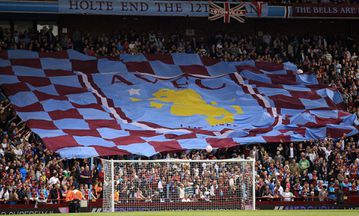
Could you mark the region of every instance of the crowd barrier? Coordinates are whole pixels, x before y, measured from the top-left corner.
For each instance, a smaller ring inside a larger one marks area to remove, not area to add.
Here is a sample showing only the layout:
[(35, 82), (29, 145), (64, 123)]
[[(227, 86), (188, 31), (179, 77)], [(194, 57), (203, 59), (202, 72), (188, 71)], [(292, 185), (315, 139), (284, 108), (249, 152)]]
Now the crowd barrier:
[[(256, 209), (263, 210), (289, 210), (308, 209), (306, 210), (315, 209), (351, 209), (359, 210), (359, 195), (354, 195), (356, 196), (345, 197), (343, 204), (339, 204), (334, 200), (319, 201), (317, 196), (310, 200), (303, 200), (285, 201), (263, 197), (258, 197), (256, 200)], [(38, 205), (36, 209), (34, 204), (15, 204), (11, 205), (7, 204), (0, 204), (0, 215), (15, 214), (40, 214), (63, 213), (69, 213), (69, 205), (64, 199), (59, 204), (46, 204)], [(146, 202), (128, 203), (117, 203), (117, 211), (148, 210), (148, 207), (162, 205), (168, 205), (169, 203), (158, 203), (153, 202), (145, 203)], [(100, 198), (99, 200), (87, 202), (87, 205), (82, 205), (79, 212), (102, 212), (102, 201)], [(178, 207), (174, 209), (182, 209), (183, 205), (197, 206), (209, 209), (210, 206), (216, 206), (215, 202), (207, 203), (202, 201), (200, 202), (195, 202), (187, 203), (175, 202), (171, 203), (171, 207)], [(233, 201), (228, 200), (217, 203), (225, 207), (223, 208), (229, 207), (234, 204)], [(217, 207), (214, 209), (221, 209)]]

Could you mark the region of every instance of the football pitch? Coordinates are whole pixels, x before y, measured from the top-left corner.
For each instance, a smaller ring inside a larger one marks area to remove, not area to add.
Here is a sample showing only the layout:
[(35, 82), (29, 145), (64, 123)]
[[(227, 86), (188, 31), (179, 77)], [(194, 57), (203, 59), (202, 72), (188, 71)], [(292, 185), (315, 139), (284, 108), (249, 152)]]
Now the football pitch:
[[(67, 214), (48, 214), (51, 216), (93, 216), (97, 215), (102, 216), (289, 216), (315, 216), (319, 215), (332, 216), (359, 216), (359, 210), (264, 210), (250, 211), (222, 210), (214, 211), (172, 211), (150, 212), (127, 212), (105, 213), (79, 213), (75, 214), (71, 213)], [(38, 214), (32, 214), (32, 216), (42, 216), (44, 215)]]

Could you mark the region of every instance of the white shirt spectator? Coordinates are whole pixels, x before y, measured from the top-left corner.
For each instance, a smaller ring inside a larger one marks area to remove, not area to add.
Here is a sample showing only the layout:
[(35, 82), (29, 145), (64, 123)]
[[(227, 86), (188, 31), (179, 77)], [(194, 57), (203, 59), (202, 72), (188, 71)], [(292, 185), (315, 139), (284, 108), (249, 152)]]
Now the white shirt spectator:
[(194, 175), (195, 177), (199, 176), (199, 168), (194, 168), (193, 171), (194, 171)]
[(325, 153), (326, 160), (328, 160), (329, 155), (330, 157), (331, 151), (332, 150), (327, 150), (327, 148), (325, 147), (320, 147), (320, 149), (322, 149)]
[(22, 149), (21, 148), (18, 148), (14, 149), (14, 152), (17, 157), (21, 157), (23, 153)]
[(280, 186), (278, 190), (279, 192), (279, 194), (283, 195), (283, 192), (284, 190), (282, 186)]
[(217, 163), (214, 165), (214, 168), (216, 172), (217, 174), (219, 170), (219, 167)]
[(328, 52), (326, 53), (322, 56), (322, 60), (323, 58), (325, 62), (326, 61), (328, 63), (332, 62), (332, 58), (333, 58), (331, 54)]
[(159, 191), (163, 191), (163, 186), (162, 181), (161, 179), (158, 183), (158, 189)]
[(210, 196), (215, 196), (215, 186), (213, 185), (211, 185), (210, 190)]
[(180, 201), (185, 202), (191, 202), (191, 199), (188, 198), (184, 198)]
[(136, 46), (135, 43), (131, 42), (129, 45), (129, 49), (132, 50), (134, 50)]
[(184, 199), (185, 197), (185, 192), (184, 188), (181, 188), (180, 186), (179, 191), (179, 197), (180, 199)]
[(342, 65), (339, 63), (337, 63), (336, 66), (336, 72), (337, 74), (341, 74)]
[(207, 170), (206, 169), (207, 164), (206, 163), (202, 163), (202, 166), (203, 170)]
[(5, 192), (5, 189), (3, 187), (0, 191), (0, 198), (1, 200)]
[(290, 147), (290, 156), (288, 157), (293, 158), (294, 158), (294, 148), (292, 147)]
[(205, 201), (210, 202), (210, 193), (207, 189), (204, 193), (205, 199)]
[(56, 176), (53, 176), (49, 179), (48, 184), (51, 185), (52, 185), (60, 183), (59, 177), (58, 179)]
[(229, 180), (229, 185), (230, 187), (234, 186), (234, 180), (235, 179), (231, 178)]
[(122, 166), (120, 169), (119, 167), (119, 176), (123, 176), (124, 175)]
[(309, 158), (311, 162), (314, 162), (316, 158), (317, 157), (315, 152), (312, 152), (308, 154)]
[(294, 196), (295, 197), (292, 192), (288, 191), (286, 191), (282, 193), (283, 199), (285, 201), (293, 201)]
[(3, 195), (3, 197), (4, 201), (8, 201), (10, 199), (10, 195), (9, 190), (6, 190)]

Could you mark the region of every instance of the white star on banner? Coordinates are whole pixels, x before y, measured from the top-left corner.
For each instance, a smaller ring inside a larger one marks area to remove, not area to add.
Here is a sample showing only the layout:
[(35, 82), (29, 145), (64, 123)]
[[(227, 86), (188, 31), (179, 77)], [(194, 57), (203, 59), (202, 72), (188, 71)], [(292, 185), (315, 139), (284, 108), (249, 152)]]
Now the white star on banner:
[(142, 89), (134, 89), (132, 88), (128, 90), (128, 91), (130, 95), (130, 96), (135, 95), (140, 95), (140, 90)]

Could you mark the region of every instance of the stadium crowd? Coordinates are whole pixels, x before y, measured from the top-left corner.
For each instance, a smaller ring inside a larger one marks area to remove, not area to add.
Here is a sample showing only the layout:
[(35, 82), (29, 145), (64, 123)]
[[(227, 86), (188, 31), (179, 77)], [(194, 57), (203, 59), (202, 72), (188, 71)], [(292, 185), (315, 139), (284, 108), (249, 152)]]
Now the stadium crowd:
[(141, 53), (171, 53), (175, 52), (194, 53), (225, 61), (238, 61), (252, 59), (260, 61), (279, 62), (291, 61), (296, 64), (304, 71), (314, 71), (322, 83), (336, 86), (343, 95), (344, 102), (347, 106), (347, 112), (359, 114), (357, 88), (359, 84), (359, 43), (352, 38), (318, 34), (311, 36), (304, 35), (259, 33), (255, 34), (225, 34), (219, 33), (205, 36), (189, 37), (179, 34), (166, 34), (162, 32), (141, 33), (129, 31), (112, 34), (102, 34), (98, 35), (76, 31), (71, 35), (65, 35), (61, 38), (53, 36), (52, 29), (45, 28), (38, 32), (34, 29), (22, 32), (15, 31), (12, 35), (9, 29), (0, 29), (0, 49), (25, 49), (43, 52), (60, 51), (66, 49), (74, 49), (92, 56), (106, 56), (117, 57), (122, 53), (136, 54)]
[[(336, 86), (342, 94), (348, 112), (355, 113), (359, 118), (358, 96), (359, 74), (359, 44), (350, 38), (325, 35), (308, 36), (304, 35), (276, 34), (263, 33), (254, 35), (216, 34), (203, 37), (186, 37), (178, 34), (152, 33), (137, 33), (132, 31), (110, 35), (102, 34), (97, 36), (87, 33), (74, 32), (71, 36), (56, 37), (51, 33), (51, 29), (44, 29), (39, 32), (32, 30), (12, 33), (7, 29), (0, 29), (0, 49), (27, 49), (42, 52), (50, 52), (73, 48), (88, 55), (117, 57), (120, 53), (165, 53), (178, 52), (195, 53), (226, 61), (237, 61), (249, 59), (274, 62), (292, 61), (304, 71), (314, 71), (322, 83)], [(283, 199), (290, 202), (294, 198), (303, 200), (314, 199), (324, 200), (337, 198), (338, 194), (358, 195), (359, 187), (359, 154), (358, 137), (344, 137), (336, 140), (329, 138), (324, 140), (285, 144), (240, 146), (208, 153), (201, 151), (178, 152), (155, 156), (150, 159), (176, 158), (191, 159), (219, 159), (235, 157), (245, 158), (254, 155), (256, 162), (256, 196), (265, 199)], [(99, 160), (92, 164), (89, 160), (63, 160), (56, 153), (49, 151), (35, 134), (31, 133), (16, 115), (7, 99), (3, 97), (0, 108), (0, 204), (33, 203), (57, 203), (67, 199), (74, 188), (81, 190), (84, 199), (96, 200), (102, 197), (103, 168)], [(194, 193), (207, 202), (210, 196), (220, 195), (221, 191), (211, 193), (211, 189), (214, 184), (219, 188), (221, 181), (230, 193), (231, 177), (238, 192), (241, 173), (235, 168), (223, 174), (218, 172), (213, 179), (205, 175), (198, 175), (194, 179), (185, 172), (194, 172), (195, 167), (187, 168), (181, 166), (174, 175), (176, 196), (181, 199), (195, 199)], [(137, 196), (144, 201), (149, 201), (148, 194), (156, 191), (160, 201), (165, 198), (164, 191), (164, 183), (159, 184), (164, 176), (160, 177), (158, 173), (167, 167), (159, 167), (142, 174), (156, 182), (155, 184), (131, 185), (130, 180), (133, 176), (125, 177), (118, 175), (118, 202), (122, 196), (128, 198)], [(136, 159), (137, 156), (120, 156), (121, 159)], [(126, 172), (130, 175), (140, 175), (140, 173)], [(163, 179), (168, 183), (174, 179)]]
[[(116, 163), (115, 172), (115, 189), (115, 201), (118, 203), (124, 203), (140, 201), (145, 202), (197, 202), (202, 201), (209, 202), (230, 201), (239, 203), (242, 196), (250, 196), (252, 171), (250, 162), (245, 164), (235, 163), (216, 162), (178, 163), (169, 163), (165, 162), (159, 163), (143, 163), (133, 164)], [(196, 157), (201, 157), (198, 153)]]

